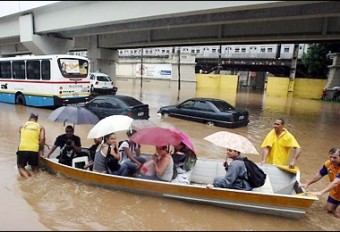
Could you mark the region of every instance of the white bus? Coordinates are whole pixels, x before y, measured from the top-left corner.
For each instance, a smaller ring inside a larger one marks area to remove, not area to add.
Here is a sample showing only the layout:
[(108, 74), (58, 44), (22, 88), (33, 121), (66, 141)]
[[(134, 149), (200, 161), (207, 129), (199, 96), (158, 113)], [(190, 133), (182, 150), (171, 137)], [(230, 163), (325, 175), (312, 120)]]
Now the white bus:
[(69, 55), (43, 55), (39, 56), (28, 56), (0, 58), (0, 82), (1, 86), (0, 93), (0, 102), (38, 107), (53, 107), (87, 101), (90, 96), (90, 82), (89, 77), (90, 63), (87, 57)]

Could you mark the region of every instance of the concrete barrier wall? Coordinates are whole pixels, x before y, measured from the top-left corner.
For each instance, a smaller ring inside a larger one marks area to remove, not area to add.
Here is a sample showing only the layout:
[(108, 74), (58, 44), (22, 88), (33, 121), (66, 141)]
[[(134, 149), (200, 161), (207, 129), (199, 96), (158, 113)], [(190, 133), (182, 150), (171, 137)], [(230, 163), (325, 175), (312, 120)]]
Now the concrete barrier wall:
[[(321, 99), (322, 91), (328, 80), (324, 79), (295, 78), (294, 80), (291, 80), (287, 77), (268, 77), (267, 82), (265, 88), (265, 93), (267, 96), (278, 97), (287, 97), (290, 92), (295, 97), (301, 98), (316, 99)], [(236, 94), (238, 89), (238, 75), (208, 74), (196, 74), (197, 85), (196, 86), (197, 90), (204, 90), (217, 91), (220, 93), (227, 93)]]
[(327, 80), (328, 79), (312, 79), (300, 78), (296, 78), (294, 82), (294, 89), (293, 96), (295, 97), (304, 98), (321, 99), (322, 93), (323, 88), (326, 86)]
[(285, 77), (268, 77), (267, 82), (266, 91), (266, 95), (268, 96), (283, 97), (287, 97), (290, 84), (289, 82), (289, 78)]
[(237, 92), (238, 82), (238, 76), (236, 75), (213, 74), (196, 74), (197, 85), (197, 89), (209, 89), (226, 92), (227, 93), (235, 93)]

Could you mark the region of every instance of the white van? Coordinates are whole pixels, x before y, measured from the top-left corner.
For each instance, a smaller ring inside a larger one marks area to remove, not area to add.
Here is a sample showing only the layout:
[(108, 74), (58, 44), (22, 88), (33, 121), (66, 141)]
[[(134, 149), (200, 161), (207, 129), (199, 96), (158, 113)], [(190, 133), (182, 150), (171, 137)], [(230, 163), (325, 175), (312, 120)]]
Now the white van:
[(94, 73), (90, 73), (90, 79), (91, 89), (90, 87), (91, 93), (99, 93), (112, 94), (116, 94), (118, 88), (115, 85), (115, 81), (111, 79), (111, 77), (104, 73), (98, 72), (92, 72)]

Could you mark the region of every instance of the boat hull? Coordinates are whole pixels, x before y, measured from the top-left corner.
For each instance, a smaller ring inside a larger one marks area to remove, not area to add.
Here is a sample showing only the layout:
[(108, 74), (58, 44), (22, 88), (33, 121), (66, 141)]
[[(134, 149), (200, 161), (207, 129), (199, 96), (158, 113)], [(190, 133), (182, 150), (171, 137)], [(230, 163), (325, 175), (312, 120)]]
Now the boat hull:
[(160, 181), (155, 181), (131, 177), (125, 177), (99, 173), (67, 166), (59, 163), (52, 159), (41, 158), (42, 166), (52, 173), (59, 173), (65, 176), (85, 183), (129, 192), (169, 198), (212, 205), (246, 211), (274, 215), (292, 218), (299, 218), (305, 214), (307, 210), (318, 198), (312, 196), (301, 194), (284, 194), (266, 193), (251, 191), (247, 191), (219, 188), (208, 189), (205, 184), (192, 184), (172, 183)]

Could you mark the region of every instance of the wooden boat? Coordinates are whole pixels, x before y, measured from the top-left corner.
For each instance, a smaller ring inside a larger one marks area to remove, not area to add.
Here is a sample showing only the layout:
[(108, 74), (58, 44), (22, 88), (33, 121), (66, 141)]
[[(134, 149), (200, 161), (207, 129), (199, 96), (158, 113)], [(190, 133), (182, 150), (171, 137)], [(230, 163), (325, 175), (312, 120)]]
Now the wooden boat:
[[(299, 218), (305, 214), (308, 209), (318, 198), (307, 194), (298, 186), (300, 175), (299, 170), (290, 170), (284, 167), (266, 164), (260, 166), (267, 174), (267, 178), (266, 182), (262, 187), (247, 191), (219, 188), (207, 189), (206, 185), (213, 182), (214, 177), (219, 176), (223, 176), (225, 172), (222, 161), (209, 159), (198, 159), (194, 168), (186, 173), (180, 174), (171, 182), (155, 181), (132, 177), (124, 177), (98, 173), (83, 169), (77, 168), (77, 162), (73, 162), (73, 167), (60, 164), (56, 158), (41, 158), (42, 166), (52, 173), (59, 173), (63, 175), (86, 183), (134, 193), (138, 193), (187, 201), (212, 205), (240, 210), (273, 215), (295, 218)], [(87, 158), (79, 157), (79, 162), (87, 163)]]

